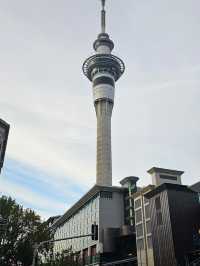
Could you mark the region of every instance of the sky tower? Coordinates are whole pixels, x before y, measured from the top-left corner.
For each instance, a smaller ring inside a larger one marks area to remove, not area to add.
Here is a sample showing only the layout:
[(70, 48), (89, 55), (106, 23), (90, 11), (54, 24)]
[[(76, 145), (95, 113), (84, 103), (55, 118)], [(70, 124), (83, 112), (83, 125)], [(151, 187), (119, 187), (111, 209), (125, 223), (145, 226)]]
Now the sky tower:
[(96, 170), (96, 184), (103, 186), (112, 186), (112, 162), (111, 139), (111, 121), (112, 111), (114, 103), (115, 87), (115, 83), (120, 77), (123, 73), (125, 69), (123, 61), (119, 58), (111, 54), (114, 47), (114, 43), (106, 32), (106, 21), (105, 0), (101, 0), (102, 5), (101, 16), (101, 32), (98, 36), (93, 45), (96, 54), (90, 57), (84, 62), (83, 67), (83, 72), (92, 83), (93, 87), (93, 97), (97, 120), (97, 147)]

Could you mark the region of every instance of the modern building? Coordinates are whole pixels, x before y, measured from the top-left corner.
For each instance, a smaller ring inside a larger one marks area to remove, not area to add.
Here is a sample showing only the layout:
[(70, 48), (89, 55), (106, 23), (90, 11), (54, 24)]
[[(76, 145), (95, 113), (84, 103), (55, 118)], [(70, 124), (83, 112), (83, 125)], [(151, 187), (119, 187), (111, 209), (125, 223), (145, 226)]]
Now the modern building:
[[(152, 176), (153, 185), (148, 186), (135, 194), (134, 198), (136, 233), (138, 266), (171, 266), (175, 265), (186, 266), (193, 258), (197, 259), (199, 255), (198, 246), (198, 236), (200, 238), (200, 207), (198, 193), (190, 188), (181, 184), (181, 176), (184, 171), (179, 171), (153, 167), (148, 171)], [(197, 189), (198, 185), (193, 186)]]
[(194, 234), (197, 234), (200, 227), (199, 221), (199, 213), (200, 207), (197, 195), (198, 194), (186, 186), (166, 183), (157, 187), (145, 195), (149, 199), (150, 209), (151, 228), (153, 248), (155, 250), (154, 255), (154, 261), (156, 266), (178, 266), (176, 265), (186, 266), (188, 262), (188, 256), (194, 249), (194, 245), (193, 238)]
[(194, 184), (189, 187), (194, 191), (198, 193), (199, 199), (199, 203), (200, 201), (200, 182), (198, 182)]
[(154, 189), (155, 186), (151, 185), (150, 185), (140, 190), (140, 191), (134, 194), (134, 204), (135, 224), (136, 236), (137, 254), (137, 258), (138, 266), (143, 266), (147, 265), (154, 266), (154, 259), (152, 241), (151, 227), (150, 210), (150, 206), (149, 201), (145, 196), (145, 194)]
[(165, 183), (177, 184), (181, 185), (182, 184), (181, 177), (184, 172), (182, 171), (173, 170), (169, 169), (154, 167), (153, 167), (147, 171), (151, 176), (152, 180), (152, 184), (155, 186), (158, 186)]
[[(71, 250), (75, 254), (77, 258), (83, 261), (83, 265), (87, 265), (91, 263), (95, 265), (99, 265), (100, 261), (109, 261), (116, 260), (120, 258), (126, 258), (128, 255), (133, 257), (137, 255), (132, 253), (136, 250), (135, 235), (134, 226), (131, 226), (132, 221), (131, 217), (127, 214), (126, 210), (130, 211), (130, 203), (129, 199), (131, 191), (126, 187), (105, 187), (96, 185), (87, 193), (73, 206), (62, 216), (54, 223), (53, 227), (56, 228), (55, 239), (59, 239), (71, 236), (91, 234), (91, 230), (92, 224), (96, 223), (98, 226), (98, 240), (92, 240), (91, 236), (88, 237), (62, 241), (54, 243), (54, 253), (60, 253), (63, 251)], [(130, 177), (123, 180), (122, 184), (131, 184), (131, 186), (136, 192), (136, 182), (137, 178)]]
[(9, 128), (10, 128), (9, 124), (4, 121), (5, 120), (0, 119), (0, 173), (3, 166), (5, 155), (7, 144), (8, 136), (9, 132)]
[(136, 193), (138, 189), (137, 186), (137, 182), (139, 179), (139, 178), (134, 176), (130, 176), (121, 180), (120, 183), (122, 186), (123, 187), (128, 189), (128, 193), (126, 195), (124, 199), (124, 204), (125, 208), (124, 212), (125, 218), (125, 224), (132, 225), (130, 226), (135, 226), (135, 222), (134, 205), (134, 201), (133, 197), (135, 193)]

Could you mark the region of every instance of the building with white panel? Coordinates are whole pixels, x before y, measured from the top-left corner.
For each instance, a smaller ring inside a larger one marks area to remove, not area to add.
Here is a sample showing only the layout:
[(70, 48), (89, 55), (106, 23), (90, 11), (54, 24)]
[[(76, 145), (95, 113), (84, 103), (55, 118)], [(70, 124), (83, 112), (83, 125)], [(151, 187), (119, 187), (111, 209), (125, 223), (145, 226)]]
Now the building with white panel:
[(134, 226), (132, 226), (125, 220), (125, 198), (129, 195), (127, 187), (105, 187), (96, 185), (62, 216), (54, 223), (53, 227), (56, 228), (54, 238), (57, 239), (80, 235), (91, 234), (91, 227), (95, 222), (98, 226), (98, 233), (99, 237), (97, 241), (92, 240), (91, 236), (77, 239), (59, 241), (54, 244), (54, 253), (61, 253), (64, 251), (70, 251), (76, 255), (77, 260), (82, 260), (86, 263), (96, 262), (98, 264), (102, 257), (110, 256), (112, 254), (116, 253), (117, 245), (124, 237), (131, 237), (133, 247), (134, 245), (134, 236), (135, 238)]

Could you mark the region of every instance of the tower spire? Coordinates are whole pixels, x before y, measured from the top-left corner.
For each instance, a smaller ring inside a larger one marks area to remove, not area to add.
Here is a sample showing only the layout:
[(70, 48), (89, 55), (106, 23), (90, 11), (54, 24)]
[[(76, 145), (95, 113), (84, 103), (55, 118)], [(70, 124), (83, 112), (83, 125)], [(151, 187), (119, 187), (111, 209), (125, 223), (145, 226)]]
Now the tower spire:
[(105, 31), (106, 27), (106, 17), (105, 4), (105, 0), (101, 0), (102, 4), (101, 17), (101, 33), (105, 33), (106, 29)]

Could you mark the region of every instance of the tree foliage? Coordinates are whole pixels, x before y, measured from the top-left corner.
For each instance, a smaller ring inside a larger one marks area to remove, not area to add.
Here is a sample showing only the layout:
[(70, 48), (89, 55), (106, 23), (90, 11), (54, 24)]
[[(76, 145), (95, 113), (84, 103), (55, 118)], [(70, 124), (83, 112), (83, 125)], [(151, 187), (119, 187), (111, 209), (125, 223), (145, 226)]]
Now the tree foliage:
[(76, 257), (76, 255), (71, 252), (68, 253), (67, 254), (65, 250), (62, 254), (55, 254), (57, 255), (50, 257), (52, 258), (47, 259), (45, 263), (41, 263), (38, 265), (43, 266), (79, 266), (83, 265), (83, 262), (79, 259), (75, 259)]
[[(2, 196), (0, 199), (0, 214), (3, 218), (7, 220), (7, 225), (0, 225), (0, 265), (3, 266), (18, 265), (16, 264), (20, 262), (22, 266), (27, 266), (31, 265), (32, 261), (34, 245), (43, 241), (51, 239), (50, 231), (48, 227), (47, 223), (41, 221), (40, 216), (36, 214), (33, 210), (29, 209), (25, 209), (14, 200), (10, 197)], [(52, 246), (47, 245), (39, 252), (47, 252)]]

